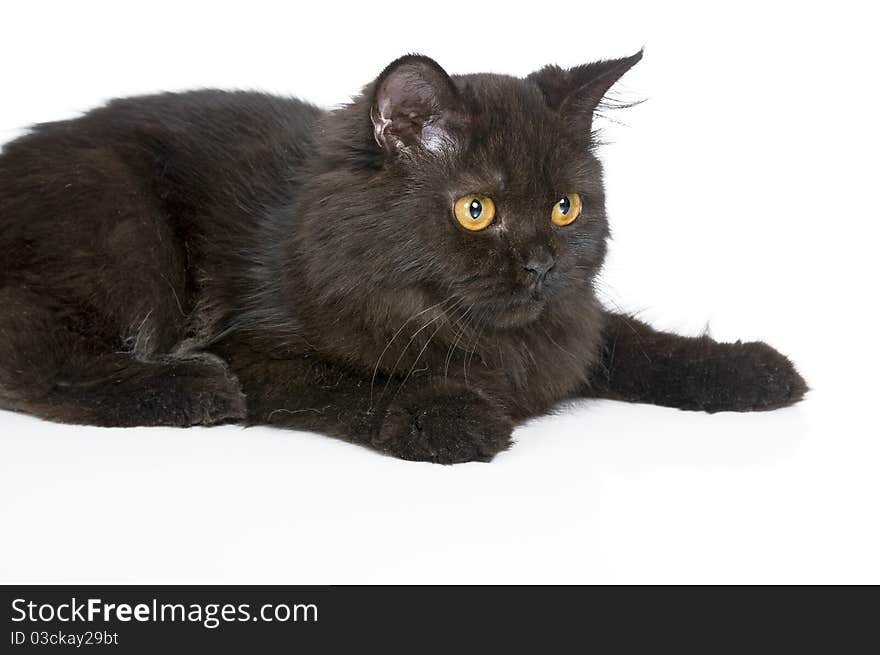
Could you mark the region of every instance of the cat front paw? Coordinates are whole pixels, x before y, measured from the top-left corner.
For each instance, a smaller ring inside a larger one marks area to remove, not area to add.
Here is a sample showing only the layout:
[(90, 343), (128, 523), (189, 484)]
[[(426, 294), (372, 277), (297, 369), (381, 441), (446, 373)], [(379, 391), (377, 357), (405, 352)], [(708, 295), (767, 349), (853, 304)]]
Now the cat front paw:
[(372, 441), (375, 448), (401, 459), (448, 464), (476, 461), (488, 462), (498, 453), (510, 447), (513, 424), (509, 418), (476, 393), (469, 391), (462, 391), (457, 393), (424, 394), (421, 399), (408, 399), (405, 403), (394, 404), (388, 409), (380, 429)]
[(771, 410), (791, 405), (801, 400), (810, 388), (789, 359), (764, 342), (737, 343), (726, 344), (722, 356), (716, 359), (708, 369), (701, 399), (701, 409), (708, 412), (731, 411), (752, 411)]
[(160, 416), (159, 421), (170, 425), (185, 426), (203, 425), (208, 426), (241, 421), (246, 416), (246, 399), (238, 380), (221, 360), (204, 358), (181, 361), (171, 368), (173, 373), (165, 384), (151, 392), (143, 407), (155, 406)]

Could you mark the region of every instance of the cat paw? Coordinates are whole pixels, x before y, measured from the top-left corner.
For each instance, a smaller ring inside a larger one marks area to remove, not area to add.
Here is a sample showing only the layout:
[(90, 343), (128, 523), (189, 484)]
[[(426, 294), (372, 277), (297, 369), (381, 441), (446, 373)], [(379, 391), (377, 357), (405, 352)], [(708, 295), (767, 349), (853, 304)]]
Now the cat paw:
[(236, 380), (225, 380), (221, 382), (215, 380), (203, 390), (199, 390), (193, 395), (190, 415), (191, 425), (215, 425), (225, 423), (236, 422), (245, 418), (246, 414), (246, 401), (245, 396)]
[[(246, 416), (246, 400), (238, 380), (223, 363), (189, 360), (169, 367), (172, 373), (166, 383), (146, 392), (140, 403), (141, 410), (156, 418), (152, 423), (185, 427), (198, 425), (207, 426), (239, 421)], [(145, 424), (151, 424), (145, 417)]]
[(512, 421), (479, 395), (468, 390), (460, 393), (424, 395), (424, 404), (410, 400), (406, 404), (394, 405), (388, 409), (380, 429), (372, 441), (374, 447), (386, 453), (403, 459), (448, 464), (476, 461), (488, 462), (498, 453), (508, 448), (512, 443), (511, 435), (513, 427)]
[(810, 388), (789, 359), (765, 343), (761, 342), (738, 343), (726, 344), (722, 357), (718, 358), (708, 370), (699, 409), (709, 412), (730, 411), (752, 411), (771, 410), (791, 405), (801, 400)]

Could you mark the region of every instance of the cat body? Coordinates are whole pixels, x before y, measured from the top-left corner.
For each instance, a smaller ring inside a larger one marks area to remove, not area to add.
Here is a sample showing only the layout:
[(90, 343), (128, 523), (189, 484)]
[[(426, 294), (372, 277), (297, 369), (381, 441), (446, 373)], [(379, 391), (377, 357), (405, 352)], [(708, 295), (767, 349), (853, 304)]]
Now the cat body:
[(449, 76), (431, 59), (411, 54), (394, 62), (348, 106), (328, 112), (298, 100), (247, 92), (200, 91), (117, 100), (73, 120), (41, 125), (3, 148), (0, 166), (0, 406), (56, 421), (111, 426), (247, 423), (313, 430), (365, 444), (398, 457), (447, 463), (487, 459), (509, 446), (512, 427), (570, 397), (605, 397), (711, 411), (769, 409), (799, 400), (807, 388), (789, 361), (765, 344), (727, 344), (660, 333), (630, 317), (606, 311), (596, 299), (592, 284), (604, 261), (608, 229), (591, 115), (608, 89), (641, 54), (569, 69), (548, 67), (524, 79), (494, 75)]

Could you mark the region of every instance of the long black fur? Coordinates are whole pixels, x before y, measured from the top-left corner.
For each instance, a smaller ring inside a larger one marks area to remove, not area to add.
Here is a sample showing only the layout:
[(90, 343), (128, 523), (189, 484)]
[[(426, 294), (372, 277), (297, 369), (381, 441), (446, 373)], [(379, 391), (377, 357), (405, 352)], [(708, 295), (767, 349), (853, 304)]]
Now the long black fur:
[[(592, 283), (605, 259), (607, 232), (601, 167), (595, 155), (592, 114), (611, 85), (641, 57), (624, 58), (567, 69), (550, 66), (523, 79), (497, 75), (449, 76), (431, 59), (411, 54), (393, 63), (348, 106), (328, 112), (298, 100), (247, 92), (201, 91), (117, 100), (73, 120), (43, 124), (3, 148), (0, 168), (0, 407), (63, 422), (111, 426), (248, 423), (314, 430), (357, 442), (403, 458), (447, 463), (489, 459), (509, 446), (513, 426), (571, 397), (603, 397), (705, 411), (773, 409), (801, 400), (807, 386), (786, 358), (763, 343), (730, 344), (660, 333), (633, 318), (605, 311), (596, 300)], [(469, 192), (489, 195), (497, 202), (496, 222), (481, 232), (466, 232), (453, 219), (452, 203)], [(577, 192), (583, 199), (583, 215), (567, 228), (550, 223), (551, 206), (564, 194)], [(553, 266), (541, 285), (527, 266), (536, 256)]]

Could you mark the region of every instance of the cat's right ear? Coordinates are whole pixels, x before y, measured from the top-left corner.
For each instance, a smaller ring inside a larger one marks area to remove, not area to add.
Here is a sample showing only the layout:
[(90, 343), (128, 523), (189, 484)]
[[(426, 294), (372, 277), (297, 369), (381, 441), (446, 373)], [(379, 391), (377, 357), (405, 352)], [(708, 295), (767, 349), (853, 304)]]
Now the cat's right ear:
[(453, 146), (455, 133), (465, 120), (458, 91), (448, 74), (432, 59), (419, 55), (407, 55), (394, 61), (384, 70), (375, 83), (370, 115), (376, 143), (389, 154), (393, 155), (416, 148), (423, 148), (430, 151), (439, 151)]

